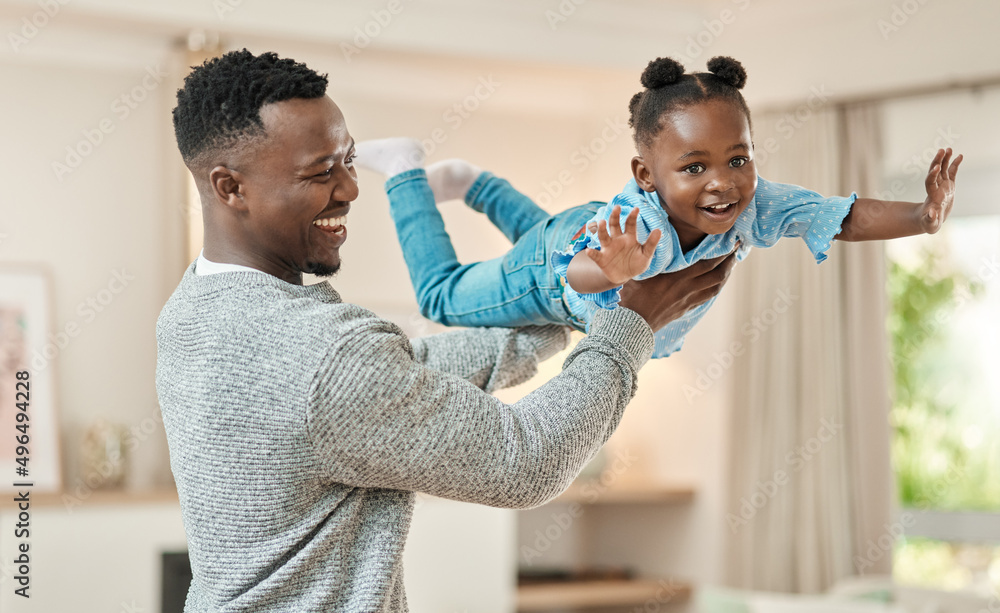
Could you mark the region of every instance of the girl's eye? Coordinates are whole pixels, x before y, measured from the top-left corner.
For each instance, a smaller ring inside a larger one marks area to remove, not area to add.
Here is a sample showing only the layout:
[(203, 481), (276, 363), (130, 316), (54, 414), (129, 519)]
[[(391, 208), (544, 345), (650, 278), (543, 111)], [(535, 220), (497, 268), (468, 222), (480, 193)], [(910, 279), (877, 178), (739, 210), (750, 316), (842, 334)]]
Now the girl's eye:
[(748, 163), (748, 159), (744, 157), (738, 157), (731, 160), (730, 165), (732, 167), (740, 167), (744, 166)]
[(704, 166), (701, 164), (693, 164), (683, 169), (683, 172), (690, 174), (698, 174), (704, 170)]

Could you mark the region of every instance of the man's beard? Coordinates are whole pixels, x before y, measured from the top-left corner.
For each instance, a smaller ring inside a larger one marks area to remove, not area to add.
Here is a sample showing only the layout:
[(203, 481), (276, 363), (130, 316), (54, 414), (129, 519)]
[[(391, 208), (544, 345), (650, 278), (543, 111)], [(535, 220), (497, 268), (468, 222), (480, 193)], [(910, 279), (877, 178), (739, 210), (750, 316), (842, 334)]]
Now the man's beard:
[(339, 261), (335, 266), (331, 267), (319, 262), (307, 262), (307, 270), (302, 271), (315, 276), (323, 278), (324, 277), (330, 277), (334, 275), (339, 271), (341, 264)]

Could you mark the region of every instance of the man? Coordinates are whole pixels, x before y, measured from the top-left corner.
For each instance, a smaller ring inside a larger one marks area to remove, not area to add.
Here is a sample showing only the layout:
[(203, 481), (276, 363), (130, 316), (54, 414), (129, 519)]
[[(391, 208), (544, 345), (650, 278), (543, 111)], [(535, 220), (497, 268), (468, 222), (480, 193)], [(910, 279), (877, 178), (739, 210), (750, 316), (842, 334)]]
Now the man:
[(525, 399), (507, 406), (487, 392), (528, 379), (538, 363), (566, 346), (567, 330), (557, 327), (464, 330), (411, 341), (395, 325), (358, 306), (343, 303), (328, 282), (302, 286), (302, 272), (331, 277), (338, 269), (352, 201), (358, 196), (353, 141), (340, 110), (325, 93), (327, 78), (291, 60), (242, 50), (208, 61), (187, 76), (173, 115), (178, 147), (197, 184), (204, 210), (204, 251), (185, 273), (157, 320), (157, 387), (188, 541), (193, 577), (185, 611), (407, 611), (400, 561), (416, 492), (512, 509), (538, 506), (561, 492), (612, 433), (635, 390), (636, 372), (652, 353), (652, 331), (717, 293), (733, 263), (715, 261), (673, 277), (626, 285), (620, 308), (602, 314), (565, 363), (563, 372)]

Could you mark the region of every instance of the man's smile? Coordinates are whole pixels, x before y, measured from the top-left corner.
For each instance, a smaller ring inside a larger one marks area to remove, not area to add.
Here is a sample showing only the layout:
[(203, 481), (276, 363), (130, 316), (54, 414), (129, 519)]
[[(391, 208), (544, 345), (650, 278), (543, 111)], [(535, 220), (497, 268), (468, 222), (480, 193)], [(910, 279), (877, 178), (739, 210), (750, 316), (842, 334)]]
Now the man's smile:
[(350, 205), (336, 210), (330, 211), (328, 215), (312, 221), (312, 225), (335, 241), (338, 247), (343, 244), (347, 237), (346, 218), (350, 210)]
[(345, 215), (340, 217), (326, 218), (314, 221), (312, 225), (321, 233), (333, 241), (335, 249), (343, 245), (347, 238), (346, 219)]

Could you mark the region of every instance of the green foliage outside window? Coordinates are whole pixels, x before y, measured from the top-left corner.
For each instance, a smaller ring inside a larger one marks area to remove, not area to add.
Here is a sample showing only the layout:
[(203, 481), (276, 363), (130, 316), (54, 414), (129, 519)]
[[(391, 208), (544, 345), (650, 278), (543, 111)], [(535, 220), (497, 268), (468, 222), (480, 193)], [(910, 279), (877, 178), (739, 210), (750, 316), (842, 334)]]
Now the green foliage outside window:
[(944, 384), (961, 385), (962, 379), (977, 373), (976, 364), (955, 364), (947, 350), (947, 326), (963, 304), (982, 294), (982, 283), (944, 265), (941, 256), (926, 251), (922, 266), (911, 268), (891, 261), (888, 279), (890, 305), (889, 322), (895, 377), (895, 397), (890, 419), (894, 430), (892, 453), (901, 506), (946, 510), (1000, 510), (1000, 463), (996, 457), (996, 446), (987, 445), (972, 449), (963, 443), (962, 426), (956, 419), (956, 408), (937, 393)]

